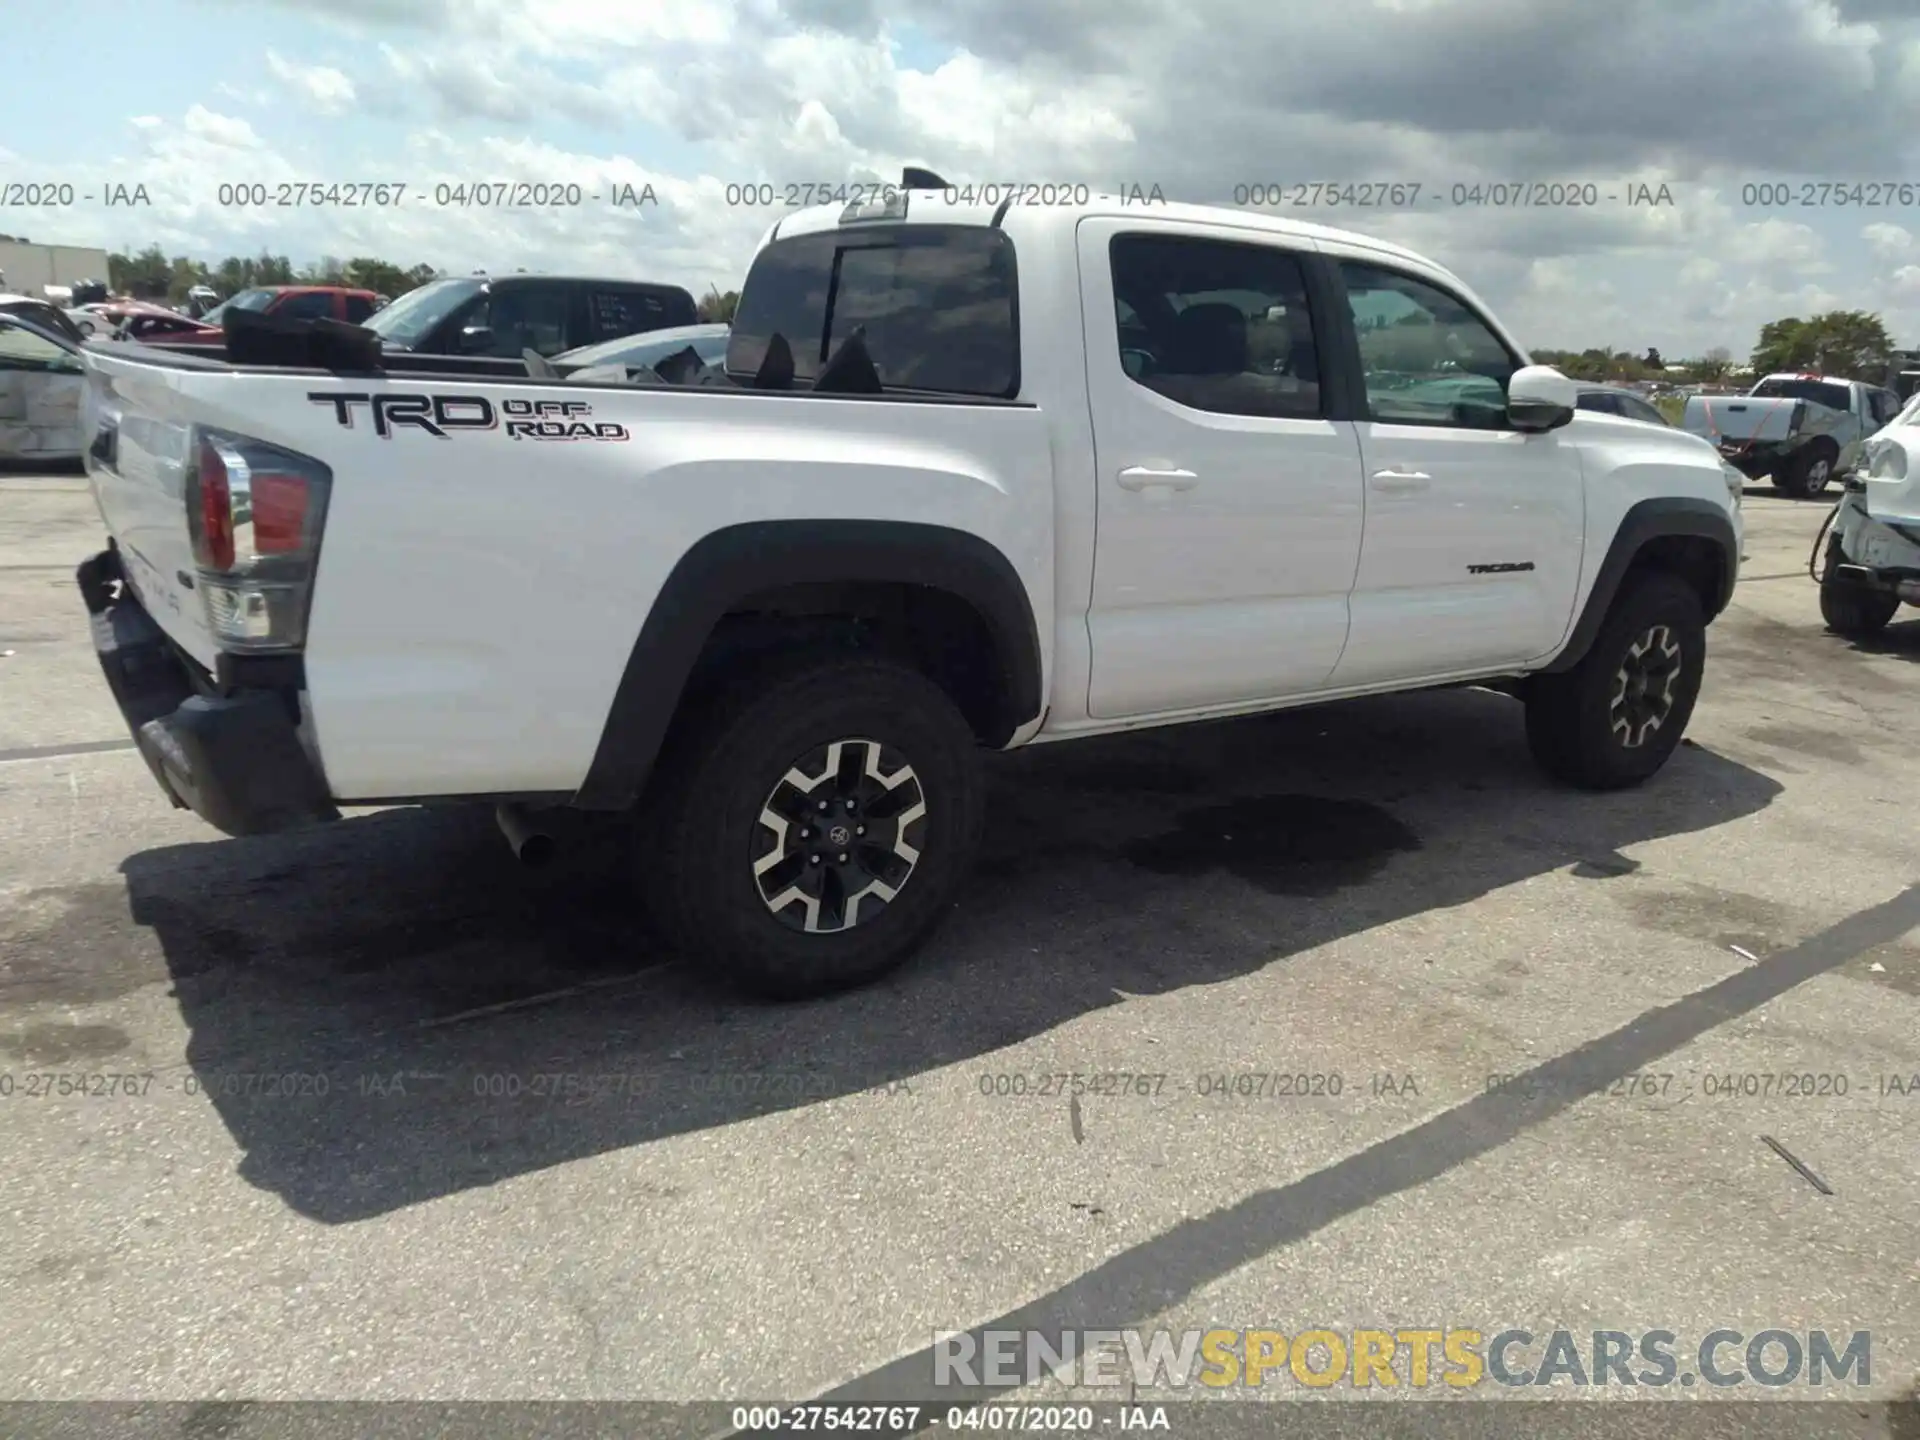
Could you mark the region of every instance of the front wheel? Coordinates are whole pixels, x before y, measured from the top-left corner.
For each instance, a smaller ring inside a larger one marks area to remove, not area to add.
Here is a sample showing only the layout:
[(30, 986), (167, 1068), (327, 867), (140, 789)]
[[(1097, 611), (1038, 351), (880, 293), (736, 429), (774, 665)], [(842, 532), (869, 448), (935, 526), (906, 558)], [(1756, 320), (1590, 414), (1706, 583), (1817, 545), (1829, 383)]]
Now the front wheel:
[(975, 737), (946, 693), (913, 669), (874, 658), (826, 657), (753, 680), (693, 718), (660, 761), (661, 793), (641, 812), (643, 883), (656, 918), (683, 952), (743, 990), (772, 999), (799, 999), (829, 994), (876, 978), (904, 962), (948, 908), (977, 851), (983, 819), (983, 780)]
[(1675, 575), (1651, 570), (1628, 580), (1587, 654), (1570, 671), (1534, 676), (1527, 695), (1527, 735), (1534, 758), (1547, 772), (1568, 783), (1594, 790), (1622, 788), (1646, 781), (1665, 764), (1681, 740), (1698, 696), (1704, 669), (1705, 624), (1700, 601), (1692, 587)]

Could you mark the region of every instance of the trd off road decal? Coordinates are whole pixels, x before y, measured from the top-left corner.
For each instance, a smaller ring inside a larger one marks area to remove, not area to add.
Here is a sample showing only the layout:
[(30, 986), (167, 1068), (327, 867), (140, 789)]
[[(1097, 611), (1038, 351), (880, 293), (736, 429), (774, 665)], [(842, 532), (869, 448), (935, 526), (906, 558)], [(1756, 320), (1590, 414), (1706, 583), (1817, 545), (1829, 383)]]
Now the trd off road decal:
[(439, 438), (448, 438), (452, 432), (503, 429), (510, 439), (626, 441), (630, 438), (627, 428), (615, 422), (590, 422), (591, 406), (584, 401), (508, 399), (496, 406), (491, 399), (474, 395), (381, 394), (310, 392), (307, 398), (313, 403), (331, 406), (340, 425), (352, 429), (357, 408), (369, 413), (375, 435), (390, 439), (399, 428), (413, 428)]

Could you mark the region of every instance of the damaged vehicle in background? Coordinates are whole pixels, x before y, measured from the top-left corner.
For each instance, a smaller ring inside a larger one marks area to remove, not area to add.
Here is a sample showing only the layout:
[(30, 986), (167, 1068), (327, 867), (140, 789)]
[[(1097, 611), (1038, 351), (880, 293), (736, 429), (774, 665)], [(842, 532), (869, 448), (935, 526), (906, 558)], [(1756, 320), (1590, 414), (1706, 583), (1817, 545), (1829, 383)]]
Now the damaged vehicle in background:
[(1834, 477), (1847, 475), (1857, 462), (1863, 440), (1886, 424), (1900, 407), (1899, 397), (1891, 391), (1857, 381), (1811, 373), (1782, 373), (1765, 376), (1745, 396), (1690, 396), (1682, 420), (1682, 427), (1713, 442), (1727, 461), (1753, 481), (1769, 477), (1776, 491), (1808, 499), (1821, 494)]
[(0, 295), (0, 314), (20, 319), (21, 325), (0, 325), (0, 462), (78, 460), (81, 448), (81, 397), (85, 386), (84, 366), (72, 348), (85, 344), (85, 336), (63, 311), (45, 301), (23, 296)]
[(1882, 429), (1865, 442), (1858, 472), (1848, 478), (1843, 496), (1821, 531), (1825, 541), (1824, 566), (1814, 571), (1812, 562), (1822, 556), (1818, 538), (1809, 565), (1820, 586), (1821, 613), (1830, 631), (1851, 638), (1866, 638), (1886, 628), (1903, 603), (1920, 606), (1920, 396), (1916, 396)]

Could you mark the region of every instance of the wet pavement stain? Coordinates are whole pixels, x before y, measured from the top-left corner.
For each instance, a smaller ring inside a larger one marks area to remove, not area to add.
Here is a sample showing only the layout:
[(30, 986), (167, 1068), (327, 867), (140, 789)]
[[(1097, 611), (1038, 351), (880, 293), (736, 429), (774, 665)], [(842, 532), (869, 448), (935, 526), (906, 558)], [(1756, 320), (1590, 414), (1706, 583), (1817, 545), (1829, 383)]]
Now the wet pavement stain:
[(1759, 957), (1795, 941), (1810, 928), (1793, 908), (1770, 900), (1696, 885), (1685, 890), (1642, 893), (1621, 897), (1633, 922), (1641, 928), (1696, 940), (1724, 949), (1741, 948)]
[(157, 940), (131, 914), (125, 886), (117, 881), (29, 891), (12, 902), (10, 914), (0, 915), (0, 1011), (42, 1004), (83, 1005), (115, 1000), (144, 987), (172, 979), (167, 960)]
[(0, 1032), (0, 1056), (27, 1064), (50, 1065), (105, 1058), (128, 1050), (132, 1043), (124, 1031), (110, 1025), (58, 1024), (40, 1024), (26, 1027), (18, 1032)]
[(1861, 750), (1849, 740), (1822, 728), (1810, 726), (1776, 725), (1751, 728), (1745, 732), (1748, 738), (1771, 748), (1850, 765), (1865, 764)]
[(1852, 979), (1877, 985), (1911, 996), (1920, 997), (1920, 948), (1897, 942), (1864, 952), (1842, 967), (1838, 973)]
[(1413, 831), (1386, 810), (1366, 802), (1298, 794), (1243, 798), (1190, 811), (1180, 817), (1177, 829), (1124, 845), (1121, 853), (1131, 864), (1166, 876), (1192, 876), (1219, 869), (1275, 894), (1316, 898), (1375, 877), (1396, 853), (1418, 851), (1422, 844)]

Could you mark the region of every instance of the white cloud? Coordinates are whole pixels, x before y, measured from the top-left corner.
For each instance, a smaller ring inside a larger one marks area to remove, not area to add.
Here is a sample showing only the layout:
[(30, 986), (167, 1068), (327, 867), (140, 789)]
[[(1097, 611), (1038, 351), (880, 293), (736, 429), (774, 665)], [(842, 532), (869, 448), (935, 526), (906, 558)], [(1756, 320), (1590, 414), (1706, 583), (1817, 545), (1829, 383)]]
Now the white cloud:
[(250, 124), (244, 120), (220, 114), (196, 103), (190, 107), (183, 118), (182, 127), (187, 135), (210, 146), (230, 150), (261, 150), (262, 143)]
[(304, 96), (309, 103), (323, 114), (338, 114), (350, 106), (356, 98), (356, 89), (351, 79), (339, 69), (317, 65), (300, 65), (285, 59), (271, 49), (267, 53), (268, 68), (274, 77)]
[(1741, 260), (1756, 266), (1794, 268), (1804, 272), (1826, 269), (1821, 238), (1809, 225), (1777, 219), (1769, 219), (1740, 227), (1733, 238)]
[(1915, 241), (1911, 232), (1898, 225), (1887, 223), (1874, 223), (1866, 226), (1861, 232), (1861, 236), (1877, 256), (1884, 259), (1896, 258), (1913, 252)]

